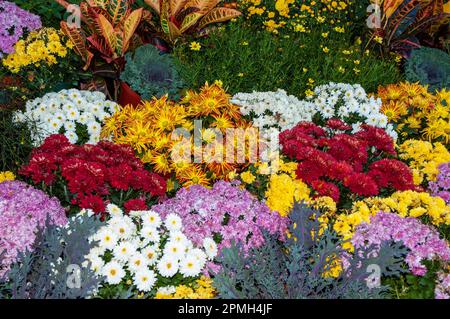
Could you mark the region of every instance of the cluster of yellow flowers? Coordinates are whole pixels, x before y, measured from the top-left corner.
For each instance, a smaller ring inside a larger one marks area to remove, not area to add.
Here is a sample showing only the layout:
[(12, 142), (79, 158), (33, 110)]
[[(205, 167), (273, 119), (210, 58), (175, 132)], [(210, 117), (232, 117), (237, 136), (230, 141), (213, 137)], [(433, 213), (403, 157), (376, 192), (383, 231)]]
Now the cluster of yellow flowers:
[(450, 153), (443, 144), (437, 142), (433, 144), (429, 142), (420, 140), (407, 140), (399, 146), (399, 156), (403, 161), (407, 162), (413, 173), (414, 183), (417, 185), (425, 185), (430, 181), (435, 181), (439, 172), (438, 168), (440, 164), (450, 162)]
[[(137, 107), (130, 105), (123, 107), (110, 118), (106, 119), (102, 131), (102, 137), (112, 137), (115, 143), (132, 145), (144, 163), (149, 163), (157, 173), (165, 175), (175, 174), (168, 185), (174, 185), (175, 179), (186, 187), (196, 184), (208, 186), (217, 179), (227, 179), (231, 172), (240, 171), (246, 166), (252, 149), (249, 145), (257, 140), (257, 130), (252, 127), (251, 123), (245, 120), (240, 112), (239, 107), (230, 102), (230, 97), (218, 82), (211, 85), (206, 84), (199, 92), (187, 91), (182, 100), (178, 103), (169, 100), (167, 96), (149, 101), (145, 101)], [(241, 129), (235, 134), (229, 134), (230, 129)]]
[(242, 3), (247, 18), (255, 17), (262, 19), (262, 23), (267, 30), (274, 33), (279, 33), (279, 30), (287, 28), (296, 32), (303, 32), (308, 33), (315, 28), (325, 26), (327, 30), (339, 33), (345, 33), (346, 28), (350, 23), (347, 17), (352, 0), (346, 0), (337, 1), (333, 0), (307, 0), (303, 1), (293, 0), (277, 0), (273, 1), (257, 0), (244, 0)]
[(0, 172), (0, 183), (4, 182), (5, 181), (10, 181), (15, 180), (15, 174), (9, 171), (2, 171), (4, 172)]
[(387, 85), (378, 89), (378, 96), (383, 100), (383, 105), (381, 111), (388, 117), (389, 121), (397, 125), (396, 129), (400, 134), (401, 138), (423, 138), (431, 142), (438, 141), (447, 144), (450, 142), (450, 114), (448, 106), (450, 105), (450, 90), (443, 90), (435, 94), (429, 93), (427, 87), (416, 83), (403, 82), (403, 83)]
[[(424, 221), (429, 222), (437, 226), (443, 224), (450, 225), (450, 206), (446, 205), (445, 201), (439, 197), (434, 197), (425, 192), (407, 191), (397, 192), (386, 198), (373, 197), (360, 201), (354, 203), (349, 214), (343, 214), (339, 215), (332, 228), (345, 240), (351, 239), (356, 229), (356, 226), (363, 222), (370, 223), (370, 217), (376, 215), (379, 211), (395, 213), (402, 217), (408, 217), (423, 218)], [(345, 242), (343, 246), (346, 249), (352, 249), (351, 243)]]
[(331, 197), (320, 197), (312, 199), (310, 196), (311, 191), (307, 184), (296, 178), (297, 163), (283, 160), (281, 157), (279, 159), (271, 161), (270, 165), (266, 162), (260, 162), (255, 165), (256, 171), (254, 175), (249, 169), (241, 173), (240, 178), (244, 183), (250, 185), (260, 180), (263, 176), (267, 176), (267, 187), (264, 193), (264, 197), (267, 205), (271, 210), (276, 211), (282, 216), (288, 216), (292, 209), (295, 201), (306, 203), (325, 213), (319, 217), (319, 221), (324, 224), (328, 223), (329, 218), (337, 211), (336, 204)]
[(158, 292), (155, 297), (157, 299), (210, 299), (214, 298), (216, 294), (215, 290), (212, 286), (212, 280), (207, 277), (203, 276), (197, 280), (192, 286), (184, 285), (180, 285), (176, 287), (176, 291), (171, 294), (165, 294), (161, 292)]
[(32, 65), (38, 67), (41, 65), (53, 65), (58, 63), (58, 58), (64, 58), (73, 47), (73, 45), (70, 40), (66, 40), (61, 32), (53, 28), (42, 28), (29, 34), (26, 39), (19, 40), (15, 45), (15, 52), (5, 57), (2, 62), (5, 67), (13, 73), (18, 73), (23, 68)]

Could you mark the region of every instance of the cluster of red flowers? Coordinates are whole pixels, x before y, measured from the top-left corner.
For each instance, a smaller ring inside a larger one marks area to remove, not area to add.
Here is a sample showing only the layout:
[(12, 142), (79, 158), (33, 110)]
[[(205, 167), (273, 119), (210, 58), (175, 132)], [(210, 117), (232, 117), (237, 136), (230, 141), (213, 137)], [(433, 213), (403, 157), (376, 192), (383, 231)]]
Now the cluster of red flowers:
[(122, 203), (127, 211), (146, 209), (146, 201), (153, 196), (164, 196), (166, 189), (166, 182), (160, 175), (146, 171), (140, 159), (136, 158), (131, 147), (127, 145), (119, 145), (106, 141), (102, 141), (96, 145), (72, 145), (64, 135), (52, 135), (46, 139), (42, 146), (33, 150), (31, 158), (28, 164), (21, 168), (20, 174), (31, 178), (36, 185), (43, 183), (48, 186), (59, 188), (62, 193), (60, 198), (66, 198), (70, 204), (92, 209), (98, 213), (103, 213), (109, 200), (114, 199), (115, 203)]
[(352, 129), (338, 118), (328, 121), (326, 128), (320, 127), (311, 122), (301, 122), (295, 127), (280, 134), (280, 142), (282, 146), (283, 153), (289, 157), (299, 162), (297, 170), (297, 176), (313, 188), (318, 196), (330, 196), (338, 203), (343, 192), (355, 194), (361, 197), (377, 196), (383, 191), (390, 191), (414, 189), (413, 176), (407, 165), (397, 159), (387, 158), (397, 156), (392, 138), (382, 129), (367, 125), (362, 125), (361, 130), (355, 134), (347, 133)]

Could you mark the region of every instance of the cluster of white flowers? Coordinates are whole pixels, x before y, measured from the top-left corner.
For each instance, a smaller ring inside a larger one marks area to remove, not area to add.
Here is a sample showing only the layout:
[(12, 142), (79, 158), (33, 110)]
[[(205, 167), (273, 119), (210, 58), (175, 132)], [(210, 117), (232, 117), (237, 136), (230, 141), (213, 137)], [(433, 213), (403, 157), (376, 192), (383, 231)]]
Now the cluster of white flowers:
[(382, 104), (381, 98), (376, 99), (372, 96), (368, 97), (363, 87), (358, 84), (334, 83), (332, 82), (328, 84), (319, 86), (314, 89), (314, 95), (308, 97), (307, 99), (313, 103), (314, 107), (314, 114), (319, 113), (323, 119), (327, 120), (333, 118), (338, 118), (353, 126), (353, 132), (359, 131), (362, 124), (366, 124), (385, 129), (388, 134), (395, 139), (397, 139), (397, 135), (392, 125), (388, 124), (388, 120), (387, 116), (380, 112)]
[(148, 292), (155, 288), (165, 288), (158, 284), (158, 277), (171, 278), (179, 273), (184, 277), (197, 277), (202, 273), (208, 260), (213, 260), (217, 254), (217, 246), (212, 238), (204, 238), (203, 247), (195, 247), (192, 242), (184, 235), (181, 218), (175, 214), (170, 214), (163, 220), (159, 214), (153, 211), (132, 211), (129, 215), (125, 215), (119, 207), (113, 204), (108, 204), (107, 210), (111, 217), (90, 240), (98, 243), (85, 258), (90, 261), (91, 267), (97, 274), (105, 276), (107, 283), (113, 285), (121, 283), (124, 278), (132, 278), (134, 286), (141, 292)]
[(239, 106), (242, 114), (252, 117), (253, 125), (261, 129), (273, 128), (277, 128), (281, 131), (293, 128), (299, 121), (311, 121), (314, 114), (314, 106), (311, 102), (298, 100), (295, 96), (289, 95), (283, 90), (280, 89), (275, 92), (265, 92), (239, 93), (233, 96), (231, 102)]
[(105, 95), (101, 92), (93, 92), (74, 89), (60, 91), (56, 93), (49, 93), (40, 98), (37, 98), (26, 103), (26, 111), (15, 112), (15, 122), (26, 122), (30, 127), (34, 144), (38, 146), (42, 143), (45, 138), (53, 134), (63, 133), (68, 138), (71, 143), (78, 143), (81, 135), (88, 137), (87, 143), (94, 144), (99, 141), (101, 128), (104, 119), (112, 115), (119, 109), (119, 105), (114, 102), (106, 100)]
[(330, 83), (315, 88), (314, 95), (310, 96), (305, 100), (299, 100), (294, 96), (288, 95), (285, 91), (280, 89), (275, 92), (265, 92), (239, 93), (233, 96), (232, 102), (240, 107), (242, 114), (252, 117), (253, 125), (263, 130), (262, 135), (264, 137), (269, 134), (268, 128), (275, 128), (281, 131), (292, 128), (301, 121), (311, 121), (315, 116), (319, 115), (325, 120), (333, 118), (338, 118), (353, 126), (353, 132), (359, 131), (362, 124), (366, 124), (385, 129), (388, 134), (395, 139), (397, 139), (397, 135), (392, 125), (388, 123), (387, 117), (380, 111), (382, 104), (381, 100), (373, 97), (368, 97), (361, 85), (357, 84), (354, 85), (342, 83)]

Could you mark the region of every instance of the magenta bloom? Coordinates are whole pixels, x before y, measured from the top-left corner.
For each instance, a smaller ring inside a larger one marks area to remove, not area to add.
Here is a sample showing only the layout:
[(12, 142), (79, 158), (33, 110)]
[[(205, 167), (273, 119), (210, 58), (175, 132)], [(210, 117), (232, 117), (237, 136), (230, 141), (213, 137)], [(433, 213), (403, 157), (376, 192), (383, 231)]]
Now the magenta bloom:
[(429, 188), (433, 196), (438, 196), (444, 199), (446, 204), (450, 205), (450, 163), (444, 163), (439, 166), (439, 173), (437, 177), (436, 181), (429, 183)]
[(161, 204), (153, 206), (152, 209), (159, 213), (164, 217), (171, 213), (175, 213), (182, 217), (184, 232), (195, 244), (200, 245), (205, 237), (210, 237), (218, 241), (218, 248), (229, 247), (232, 241), (243, 244), (244, 249), (258, 247), (264, 243), (262, 228), (272, 234), (278, 234), (283, 238), (287, 225), (287, 220), (269, 209), (266, 204), (259, 202), (256, 197), (247, 191), (239, 188), (236, 182), (217, 181), (211, 189), (198, 185), (192, 186), (188, 189), (184, 188), (179, 190), (174, 198), (169, 199)]
[(14, 45), (22, 36), (25, 32), (29, 32), (38, 29), (42, 27), (40, 17), (27, 11), (22, 9), (15, 4), (7, 1), (0, 0), (0, 59), (3, 54), (9, 54), (14, 52)]
[(380, 212), (372, 217), (370, 224), (363, 223), (358, 226), (352, 240), (352, 242), (355, 248), (373, 244), (378, 245), (385, 241), (401, 241), (410, 251), (406, 257), (405, 260), (413, 274), (421, 276), (425, 275), (427, 268), (422, 264), (422, 260), (440, 259), (444, 261), (450, 261), (450, 248), (446, 240), (440, 238), (438, 232), (433, 228), (422, 223), (417, 218), (403, 218), (393, 213), (388, 213)]
[(58, 225), (64, 225), (67, 221), (64, 209), (56, 198), (51, 198), (43, 192), (32, 187), (23, 182), (17, 181), (6, 181), (0, 184), (0, 252), (4, 252), (0, 265), (0, 278), (4, 275), (12, 263), (16, 260), (18, 253), (32, 248), (38, 227), (45, 227), (47, 217), (50, 223)]

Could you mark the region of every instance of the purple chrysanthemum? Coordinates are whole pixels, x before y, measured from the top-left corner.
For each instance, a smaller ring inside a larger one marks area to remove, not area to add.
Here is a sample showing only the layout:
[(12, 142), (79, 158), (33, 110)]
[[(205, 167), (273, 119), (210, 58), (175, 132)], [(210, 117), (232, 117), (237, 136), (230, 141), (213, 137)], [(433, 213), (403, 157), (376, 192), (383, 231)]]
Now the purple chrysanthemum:
[(40, 17), (27, 11), (22, 9), (15, 4), (7, 1), (0, 0), (0, 59), (3, 54), (9, 54), (14, 52), (14, 45), (22, 36), (25, 32), (29, 32), (38, 29), (42, 27)]
[(236, 182), (217, 181), (211, 189), (198, 185), (192, 186), (188, 189), (184, 188), (179, 190), (175, 198), (170, 199), (161, 204), (151, 207), (164, 217), (170, 213), (176, 213), (182, 218), (184, 231), (195, 244), (201, 245), (204, 237), (221, 238), (217, 248), (229, 247), (232, 241), (242, 243), (245, 250), (262, 245), (264, 241), (262, 228), (272, 234), (278, 234), (283, 237), (288, 222), (277, 213), (270, 210), (266, 204), (259, 202), (255, 196), (239, 187)]
[(450, 249), (446, 240), (440, 238), (438, 232), (430, 226), (424, 224), (415, 218), (403, 218), (393, 213), (388, 213), (380, 212), (372, 217), (370, 224), (364, 222), (358, 226), (352, 240), (352, 242), (355, 248), (367, 245), (379, 245), (385, 241), (401, 241), (410, 251), (406, 257), (405, 260), (413, 274), (422, 276), (426, 273), (427, 269), (422, 263), (423, 260), (430, 260), (436, 258), (445, 261), (450, 261)]
[(446, 204), (450, 205), (450, 163), (444, 163), (439, 166), (439, 173), (437, 177), (436, 181), (432, 182), (429, 183), (429, 188), (433, 195), (436, 196), (443, 198), (446, 203)]
[(45, 227), (47, 218), (51, 224), (64, 225), (67, 221), (64, 209), (56, 198), (51, 198), (43, 192), (32, 187), (23, 182), (17, 181), (6, 181), (0, 184), (0, 252), (4, 253), (0, 265), (0, 278), (6, 272), (17, 257), (18, 253), (27, 249), (31, 249), (35, 239), (35, 235), (38, 227)]

